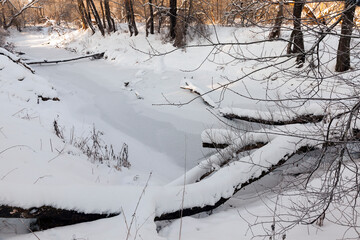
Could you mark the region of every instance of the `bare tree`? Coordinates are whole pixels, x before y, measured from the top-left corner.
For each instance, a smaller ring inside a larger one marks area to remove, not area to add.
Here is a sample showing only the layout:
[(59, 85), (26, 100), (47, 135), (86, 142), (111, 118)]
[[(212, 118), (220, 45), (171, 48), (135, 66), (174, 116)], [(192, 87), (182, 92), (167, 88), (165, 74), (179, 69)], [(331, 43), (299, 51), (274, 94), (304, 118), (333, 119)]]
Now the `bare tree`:
[[(28, 9), (30, 8), (40, 0), (32, 0), (26, 4), (21, 7), (21, 9), (17, 9), (13, 3), (12, 4), (11, 0), (4, 0), (0, 2), (0, 3), (2, 6), (2, 11), (3, 25), (4, 29), (7, 29), (14, 24), (14, 23), (17, 19), (19, 17)], [(12, 17), (11, 15), (8, 21), (6, 18), (4, 13), (4, 9), (3, 5), (6, 4), (10, 5), (11, 9), (12, 9), (11, 12), (13, 12)]]

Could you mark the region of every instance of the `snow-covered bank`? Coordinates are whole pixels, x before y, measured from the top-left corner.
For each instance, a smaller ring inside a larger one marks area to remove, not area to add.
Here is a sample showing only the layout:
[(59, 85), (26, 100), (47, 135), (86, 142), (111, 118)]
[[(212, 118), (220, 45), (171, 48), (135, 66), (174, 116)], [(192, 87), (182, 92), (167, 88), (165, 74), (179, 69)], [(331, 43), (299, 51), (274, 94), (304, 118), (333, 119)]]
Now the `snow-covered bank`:
[[(293, 152), (307, 145), (313, 145), (312, 140), (322, 140), (317, 131), (322, 123), (305, 126), (297, 125), (281, 128), (268, 127), (270, 131), (256, 132), (258, 126), (252, 126), (251, 132), (243, 134), (246, 127), (240, 123), (236, 132), (224, 137), (224, 131), (207, 131), (201, 136), (204, 129), (219, 127), (218, 119), (212, 115), (225, 112), (257, 118), (285, 121), (299, 114), (319, 114), (337, 109), (317, 104), (304, 104), (302, 108), (294, 108), (292, 112), (277, 111), (281, 106), (257, 100), (258, 97), (287, 97), (292, 95), (298, 86), (300, 79), (261, 81), (246, 78), (233, 85), (240, 95), (224, 91), (212, 91), (228, 80), (221, 75), (236, 76), (250, 71), (251, 63), (244, 63), (240, 71), (238, 65), (219, 65), (209, 60), (198, 72), (186, 72), (180, 71), (200, 63), (207, 54), (206, 48), (192, 49), (150, 59), (129, 45), (147, 50), (149, 43), (142, 36), (132, 39), (118, 32), (106, 38), (81, 32), (65, 35), (70, 40), (60, 47), (76, 48), (77, 54), (54, 47), (52, 37), (41, 32), (13, 33), (11, 39), (29, 60), (68, 58), (87, 51), (105, 51), (107, 59), (95, 61), (83, 60), (67, 64), (35, 66), (37, 76), (27, 72), (19, 66), (0, 59), (8, 71), (2, 70), (0, 95), (5, 111), (0, 113), (0, 136), (1, 142), (0, 159), (3, 163), (0, 172), (0, 203), (25, 207), (45, 205), (94, 213), (123, 212), (117, 217), (36, 233), (40, 239), (150, 239), (175, 239), (183, 232), (182, 239), (250, 239), (256, 237), (263, 238), (272, 234), (271, 227), (274, 217), (281, 217), (275, 228), (282, 228), (288, 239), (323, 239), (349, 237), (356, 237), (356, 232), (333, 224), (338, 218), (337, 209), (330, 209), (334, 215), (328, 216), (324, 227), (320, 228), (316, 225), (296, 226), (298, 216), (288, 211), (296, 209), (296, 204), (312, 205), (291, 188), (282, 196), (277, 194), (279, 189), (271, 189), (283, 178), (288, 178), (280, 187), (291, 184), (295, 177), (270, 174), (256, 186), (251, 185), (210, 216), (182, 218), (182, 227), (179, 221), (158, 224), (159, 235), (153, 220), (155, 216), (185, 208), (200, 207), (213, 204), (222, 198), (231, 197), (235, 189), (247, 180), (260, 176), (279, 161), (286, 161)], [(125, 141), (129, 146), (129, 158), (132, 168), (119, 170), (89, 161), (82, 152), (56, 136), (52, 131), (55, 118), (63, 128), (65, 138), (71, 138), (73, 126), (75, 136), (86, 136), (94, 125), (103, 132), (105, 141), (119, 149)], [(218, 142), (240, 146), (255, 142), (269, 143), (264, 147), (241, 157), (231, 152), (220, 151), (206, 158), (196, 167), (197, 161), (212, 152), (201, 149), (201, 139), (208, 141), (214, 139)], [(192, 101), (196, 95), (180, 88), (185, 81), (200, 94), (211, 91), (206, 97), (212, 108), (211, 113), (200, 98)], [(170, 44), (162, 44), (156, 36), (148, 39), (151, 44), (162, 51), (174, 49)], [(245, 29), (236, 31), (243, 39), (260, 37), (259, 33)], [(336, 90), (330, 94), (349, 94), (349, 88), (336, 81)], [(334, 87), (329, 80), (319, 92), (320, 96), (327, 96)], [(219, 169), (217, 173), (196, 184), (199, 175)], [(59, 101), (40, 101), (38, 94), (61, 99)], [(175, 103), (193, 101), (180, 108), (167, 105), (152, 105)], [(300, 134), (311, 135), (309, 139), (287, 136)], [(19, 239), (32, 239), (34, 234), (15, 237)], [(311, 85), (306, 81), (299, 84), (305, 89)], [(224, 158), (239, 158), (234, 162), (225, 162)], [(146, 184), (150, 171), (154, 172), (147, 187)], [(219, 29), (231, 37), (230, 29)], [(251, 97), (246, 98), (240, 94), (247, 92)], [(182, 176), (185, 167), (191, 171)], [(57, 44), (64, 44), (63, 39), (57, 39)], [(318, 180), (309, 183), (316, 186)], [(289, 231), (288, 225), (296, 227)], [(276, 42), (274, 46), (284, 47)]]

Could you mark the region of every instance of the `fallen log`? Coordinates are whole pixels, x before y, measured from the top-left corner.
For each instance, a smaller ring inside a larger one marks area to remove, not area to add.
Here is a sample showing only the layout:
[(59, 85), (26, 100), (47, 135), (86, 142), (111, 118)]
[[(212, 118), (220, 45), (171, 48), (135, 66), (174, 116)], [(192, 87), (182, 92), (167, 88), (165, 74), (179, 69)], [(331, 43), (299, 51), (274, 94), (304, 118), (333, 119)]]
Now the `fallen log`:
[[(262, 147), (266, 145), (268, 143), (264, 142), (255, 142), (244, 146), (238, 149), (235, 153), (238, 154), (242, 152), (254, 150)], [(200, 177), (198, 181), (200, 181), (204, 179), (212, 174), (217, 170), (213, 169), (205, 173)], [(219, 168), (221, 168), (230, 163), (232, 159), (233, 158), (227, 158), (229, 159), (225, 159), (219, 166)]]
[(249, 122), (262, 124), (279, 126), (293, 124), (297, 124), (318, 123), (322, 121), (325, 117), (322, 110), (320, 109), (318, 105), (314, 105), (312, 111), (309, 113), (307, 109), (301, 108), (295, 110), (283, 111), (261, 111), (246, 109), (236, 108), (232, 108), (226, 107), (219, 110), (221, 115), (226, 118), (230, 120), (236, 119)]
[(36, 227), (39, 230), (43, 230), (55, 227), (70, 225), (79, 223), (92, 221), (104, 218), (112, 217), (120, 214), (120, 212), (116, 213), (106, 214), (97, 214), (91, 213), (91, 214), (80, 212), (73, 210), (69, 210), (61, 209), (49, 206), (35, 207), (26, 209), (19, 207), (3, 205), (0, 205), (0, 218), (37, 218)]
[(225, 113), (227, 114), (222, 114), (222, 116), (230, 120), (231, 120), (235, 119), (254, 123), (258, 123), (268, 125), (280, 126), (282, 125), (297, 124), (316, 123), (320, 122), (324, 119), (325, 115), (316, 115), (310, 114), (304, 115), (300, 115), (296, 117), (292, 118), (288, 120), (270, 120), (246, 116), (242, 116), (231, 113)]
[[(217, 153), (201, 161), (198, 165), (186, 172), (186, 180), (185, 184), (189, 184), (194, 183), (214, 172), (214, 170), (220, 168), (228, 163), (235, 158), (238, 153), (251, 150), (262, 147), (270, 141), (274, 139), (277, 136), (270, 134), (266, 133), (254, 132), (247, 132), (240, 137), (239, 135), (230, 145), (223, 149), (219, 149)], [(184, 176), (181, 176), (167, 185), (170, 186), (180, 186), (184, 184)], [(205, 130), (202, 135), (202, 140), (210, 139), (206, 133), (204, 134)]]
[[(265, 146), (266, 150), (260, 151), (256, 154), (243, 159), (217, 172), (211, 176), (198, 183), (186, 185), (186, 194), (184, 200), (179, 192), (184, 186), (169, 186), (165, 188), (149, 188), (147, 191), (151, 198), (156, 203), (154, 221), (169, 220), (213, 210), (226, 202), (235, 194), (246, 187), (266, 176), (280, 167), (295, 155), (306, 152), (311, 151), (313, 145), (306, 142), (295, 142), (287, 146), (295, 146), (293, 150), (287, 150), (280, 153), (276, 153), (271, 157), (276, 157), (276, 161), (267, 158), (259, 159), (262, 154), (275, 146)], [(64, 226), (84, 222), (92, 221), (104, 218), (112, 217), (121, 214), (113, 210), (107, 211), (107, 214), (99, 213), (83, 213), (75, 207), (71, 208), (77, 210), (68, 210), (55, 206), (46, 206), (25, 208), (7, 205), (0, 205), (0, 218), (37, 218), (35, 229), (42, 230), (60, 226)], [(110, 196), (114, 197), (114, 201), (119, 199), (119, 195), (115, 194), (111, 189), (107, 189), (106, 191), (102, 192), (102, 196)], [(275, 145), (293, 139), (287, 137), (279, 138), (280, 141), (276, 141)], [(82, 202), (74, 201), (78, 204)], [(183, 206), (179, 203), (184, 202)], [(130, 201), (134, 198), (129, 198)]]
[[(184, 207), (184, 208), (162, 214), (155, 217), (155, 221), (171, 220), (176, 219), (187, 216), (195, 215), (196, 214), (213, 210), (220, 206), (230, 199), (233, 195), (253, 183), (261, 179), (271, 173), (275, 170), (284, 165), (287, 161), (287, 160), (296, 155), (313, 150), (315, 148), (310, 145), (308, 146), (303, 146), (299, 148), (291, 153), (284, 154), (278, 161), (267, 168), (258, 173), (254, 173), (250, 179), (249, 177), (246, 181), (240, 182), (235, 186), (233, 186), (233, 190), (230, 196), (226, 197), (222, 196), (217, 198), (215, 202), (211, 204), (205, 204), (200, 206)], [(196, 184), (203, 184), (203, 182), (199, 182), (201, 183)]]
[(50, 61), (46, 60), (40, 61), (31, 62), (27, 62), (28, 65), (45, 64), (55, 64), (62, 63), (79, 60), (88, 58), (97, 59), (101, 59), (103, 58), (105, 53), (103, 51), (102, 53), (98, 53), (84, 56), (74, 58), (59, 60), (54, 60)]

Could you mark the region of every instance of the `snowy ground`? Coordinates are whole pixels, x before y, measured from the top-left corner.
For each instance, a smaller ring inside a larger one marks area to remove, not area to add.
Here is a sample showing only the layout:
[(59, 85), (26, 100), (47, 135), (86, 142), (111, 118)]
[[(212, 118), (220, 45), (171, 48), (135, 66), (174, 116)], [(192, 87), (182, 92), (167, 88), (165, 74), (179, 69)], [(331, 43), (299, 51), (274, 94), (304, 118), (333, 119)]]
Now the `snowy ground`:
[[(292, 197), (279, 197), (269, 189), (279, 183), (279, 176), (270, 176), (231, 200), (212, 215), (188, 217), (168, 223), (159, 223), (157, 227), (152, 220), (157, 208), (155, 201), (166, 202), (167, 199), (158, 199), (167, 188), (162, 187), (182, 175), (185, 169), (194, 168), (198, 162), (215, 151), (201, 148), (201, 133), (207, 128), (218, 128), (223, 126), (213, 114), (225, 111), (235, 112), (243, 108), (242, 113), (266, 118), (273, 117), (261, 114), (268, 109), (277, 109), (274, 105), (243, 99), (231, 92), (225, 92), (225, 100), (219, 101), (223, 93), (218, 91), (207, 95), (206, 101), (216, 109), (212, 109), (199, 98), (179, 108), (170, 105), (190, 101), (197, 95), (179, 87), (186, 85), (201, 91), (208, 91), (227, 81), (222, 75), (232, 78), (250, 71), (251, 65), (226, 64), (226, 55), (214, 56), (214, 62), (207, 61), (195, 72), (189, 70), (197, 68), (209, 53), (212, 47), (191, 49), (153, 58), (140, 52), (154, 50), (162, 52), (174, 50), (171, 45), (162, 43), (159, 36), (151, 36), (148, 41), (142, 36), (131, 39), (121, 31), (104, 39), (98, 35), (89, 38), (88, 33), (76, 32), (62, 36), (50, 35), (45, 31), (13, 32), (8, 41), (14, 42), (17, 51), (26, 53), (22, 57), (27, 61), (61, 59), (84, 55), (86, 51), (105, 52), (106, 60), (87, 60), (55, 65), (34, 66), (36, 75), (0, 56), (0, 97), (3, 107), (0, 113), (0, 180), (1, 202), (25, 207), (34, 202), (38, 205), (56, 203), (61, 207), (66, 208), (88, 202), (78, 210), (86, 212), (107, 212), (111, 210), (125, 211), (122, 215), (113, 218), (35, 233), (39, 239), (180, 239), (220, 239), (251, 239), (256, 236), (262, 239), (271, 232), (272, 219), (275, 214), (286, 213), (286, 208), (275, 211), (275, 205), (291, 206)], [(52, 125), (55, 118), (63, 129), (66, 140), (70, 139), (73, 128), (75, 137), (86, 137), (94, 126), (104, 133), (103, 140), (119, 151), (124, 142), (128, 144), (131, 168), (119, 171), (104, 164), (92, 163), (77, 149), (55, 136)], [(347, 226), (334, 228), (330, 221), (320, 228), (315, 225), (300, 225), (286, 232), (286, 239), (338, 239), (357, 236), (352, 230), (347, 231)], [(259, 82), (245, 89), (253, 79), (246, 79), (232, 87), (238, 91), (247, 93), (253, 97), (263, 97), (263, 89), (274, 89), (268, 92), (270, 98), (292, 93), (293, 82)], [(6, 239), (26, 230), (18, 220), (9, 222), (3, 219), (0, 225), (0, 239)], [(235, 30), (238, 37), (260, 39), (265, 35), (249, 29)], [(129, 237), (125, 222), (130, 223), (139, 198), (141, 203), (136, 211), (137, 215)], [(218, 34), (226, 40), (231, 39), (234, 29), (220, 28)], [(303, 110), (312, 113), (319, 113), (324, 110), (315, 103)], [(16, 235), (13, 239), (35, 239), (34, 234)], [(60, 101), (39, 101), (37, 95), (53, 98), (58, 97)], [(274, 115), (279, 119), (291, 117), (291, 113), (279, 113)], [(284, 44), (275, 43), (274, 51), (282, 52)], [(152, 173), (146, 193), (141, 195), (150, 173)], [(30, 186), (22, 191), (13, 191), (25, 185)], [(295, 216), (286, 216), (283, 221), (291, 220)], [(178, 203), (169, 203), (169, 208)], [(328, 94), (324, 89), (320, 94)], [(256, 77), (262, 78), (260, 72)]]

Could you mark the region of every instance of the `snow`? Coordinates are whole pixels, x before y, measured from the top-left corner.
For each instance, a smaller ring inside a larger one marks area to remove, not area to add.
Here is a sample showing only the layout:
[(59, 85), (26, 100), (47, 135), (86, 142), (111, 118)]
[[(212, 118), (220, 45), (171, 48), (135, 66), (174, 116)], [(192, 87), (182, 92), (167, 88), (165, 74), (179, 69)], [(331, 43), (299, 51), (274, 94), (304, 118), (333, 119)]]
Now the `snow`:
[[(105, 59), (93, 61), (88, 59), (61, 64), (34, 66), (36, 74), (0, 55), (0, 100), (3, 106), (0, 115), (0, 204), (14, 205), (26, 208), (31, 207), (50, 206), (89, 213), (107, 213), (120, 212), (120, 216), (34, 233), (41, 239), (176, 239), (182, 231), (182, 239), (242, 239), (263, 238), (267, 234), (271, 234), (271, 222), (275, 214), (286, 214), (282, 220), (285, 227), (296, 218), (288, 212), (294, 202), (307, 200), (290, 196), (294, 193), (292, 188), (284, 196), (272, 193), (262, 194), (263, 190), (257, 191), (258, 185), (248, 187), (211, 215), (205, 214), (165, 223), (158, 233), (153, 219), (157, 216), (184, 208), (215, 204), (219, 199), (232, 197), (235, 188), (252, 178), (256, 178), (269, 168), (304, 146), (315, 145), (322, 140), (321, 135), (317, 135), (322, 123), (305, 125), (295, 124), (290, 127), (270, 127), (265, 130), (253, 125), (249, 126), (238, 124), (239, 129), (223, 130), (224, 125), (213, 114), (230, 113), (264, 119), (289, 120), (300, 114), (312, 114), (337, 113), (339, 103), (325, 105), (319, 101), (301, 101), (275, 103), (261, 100), (292, 97), (299, 98), (298, 92), (311, 92), (312, 82), (301, 79), (276, 79), (276, 72), (272, 79), (263, 79), (263, 73), (254, 73), (252, 77), (242, 79), (231, 84), (231, 90), (214, 90), (254, 70), (254, 61), (242, 62), (241, 66), (229, 63), (229, 56), (225, 54), (213, 55), (211, 61), (203, 61), (212, 47), (191, 48), (166, 55), (161, 53), (175, 50), (170, 43), (162, 43), (160, 36), (130, 38), (121, 31), (103, 38), (99, 33), (91, 36), (90, 32), (75, 31), (62, 35), (48, 35), (47, 31), (18, 33), (12, 32), (10, 40), (15, 42), (17, 49), (26, 53), (27, 61), (61, 59), (79, 56), (91, 52), (105, 52)], [(91, 161), (78, 149), (70, 143), (72, 134), (77, 138), (87, 138), (94, 126), (104, 133), (103, 140), (119, 152), (123, 143), (128, 143), (131, 168), (118, 170), (110, 166)], [(325, 239), (357, 236), (353, 231), (327, 221), (324, 227), (298, 225), (286, 232), (288, 239), (311, 239)], [(224, 27), (217, 30), (222, 41), (231, 41), (235, 35), (241, 41), (252, 39), (261, 40), (265, 33), (255, 29), (237, 29)], [(355, 94), (351, 86), (331, 80), (324, 80), (323, 88), (316, 93), (317, 97), (343, 96), (349, 93)], [(35, 239), (33, 234), (16, 234), (21, 227), (7, 228), (7, 220), (0, 221), (0, 239)], [(257, 142), (267, 143), (264, 147), (244, 155), (232, 153), (242, 147)], [(216, 150), (201, 149), (202, 141), (229, 144), (225, 149)], [(53, 125), (56, 119), (66, 138), (61, 140), (54, 134)], [(271, 173), (263, 185), (276, 185), (281, 177)], [(245, 54), (256, 52), (265, 46), (261, 44), (242, 49)], [(273, 53), (283, 51), (284, 43), (273, 42)], [(198, 178), (214, 170), (219, 170), (200, 182)], [(41, 101), (40, 96), (59, 99), (61, 101)], [(291, 135), (308, 135), (313, 134), (309, 140)], [(180, 88), (185, 88), (202, 94), (201, 98), (193, 93)], [(204, 99), (214, 109), (210, 113)], [(2, 53), (17, 57), (0, 48)], [(282, 112), (283, 106), (294, 107)], [(189, 71), (200, 65), (198, 71)], [(316, 178), (311, 184), (316, 185)], [(258, 63), (257, 68), (264, 66)], [(130, 230), (130, 222), (134, 222)]]

